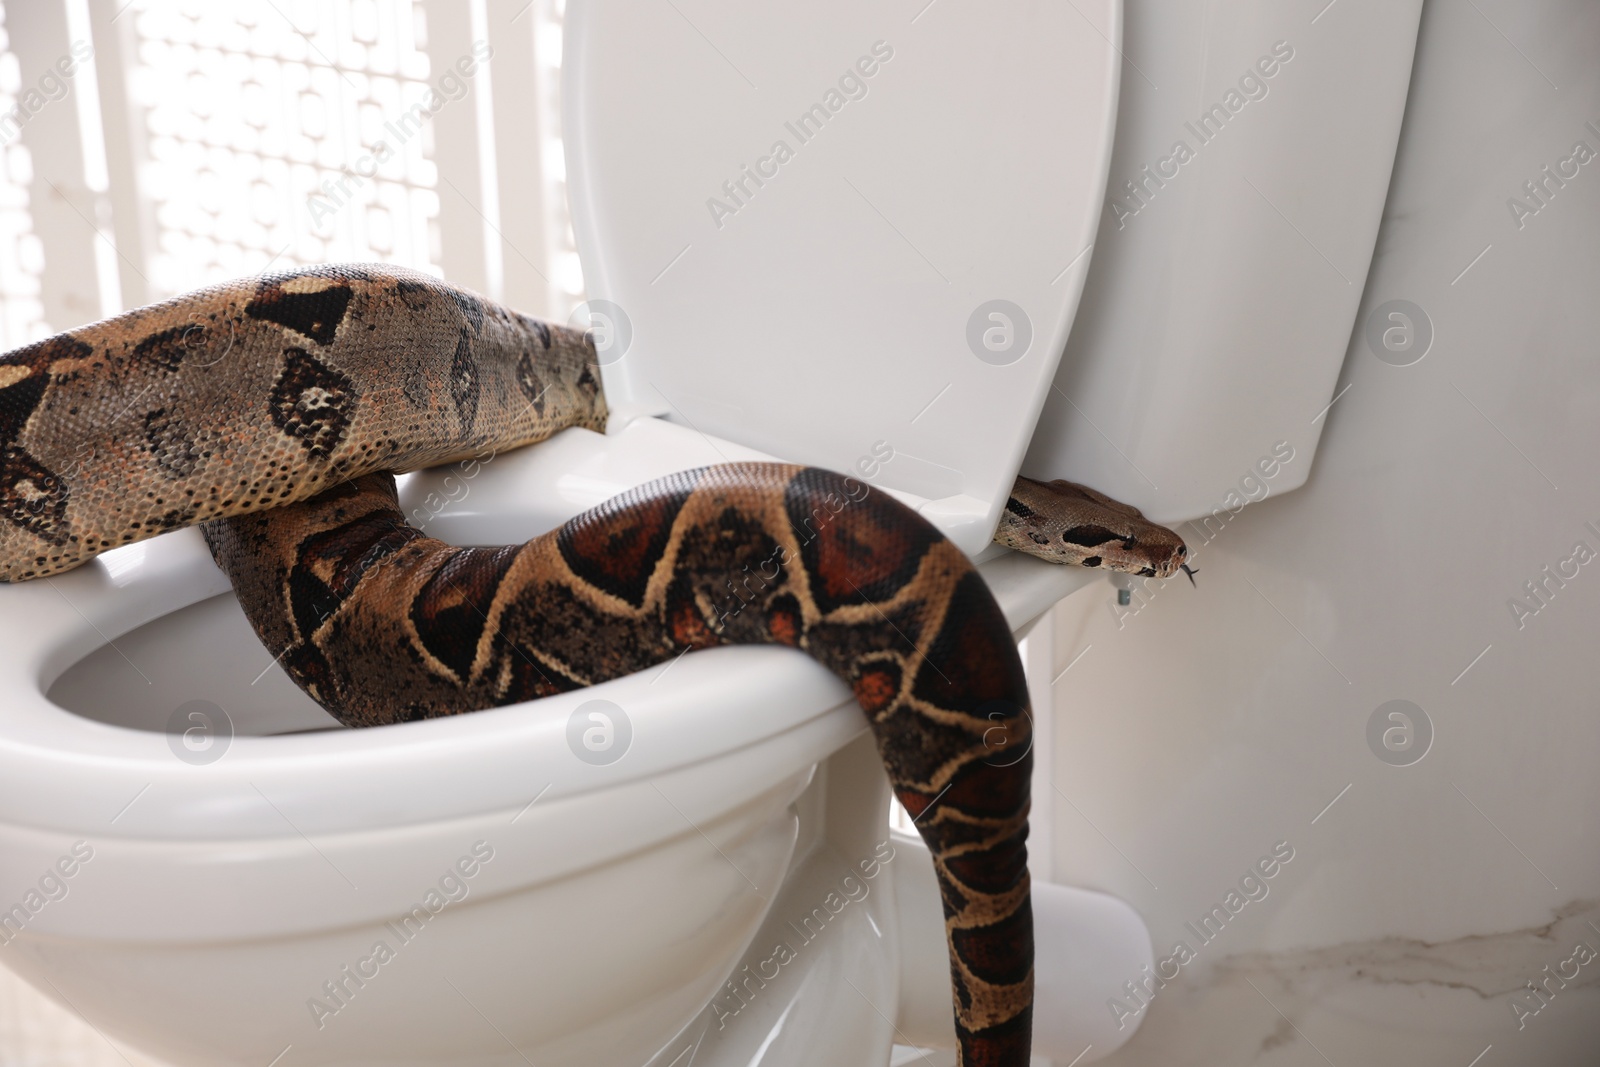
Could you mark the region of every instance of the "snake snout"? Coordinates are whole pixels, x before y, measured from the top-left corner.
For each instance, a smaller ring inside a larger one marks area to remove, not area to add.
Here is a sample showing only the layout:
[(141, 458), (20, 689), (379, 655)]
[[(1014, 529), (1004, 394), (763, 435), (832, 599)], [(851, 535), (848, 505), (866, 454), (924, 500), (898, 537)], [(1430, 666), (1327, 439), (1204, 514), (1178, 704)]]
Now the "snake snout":
[(1157, 567), (1157, 576), (1161, 578), (1167, 578), (1175, 575), (1184, 568), (1187, 556), (1187, 548), (1180, 541)]

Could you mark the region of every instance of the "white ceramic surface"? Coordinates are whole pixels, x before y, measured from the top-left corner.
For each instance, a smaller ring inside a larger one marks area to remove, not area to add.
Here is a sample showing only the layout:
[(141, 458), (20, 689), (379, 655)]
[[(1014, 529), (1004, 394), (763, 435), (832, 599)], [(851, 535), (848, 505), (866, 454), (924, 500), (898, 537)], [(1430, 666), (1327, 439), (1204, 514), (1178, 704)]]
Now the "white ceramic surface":
[[(1104, 187), (1116, 102), (1120, 0), (1081, 0), (1070, 6), (1007, 0), (977, 5), (845, 0), (755, 6), (724, 0), (642, 7), (626, 0), (586, 0), (567, 9), (564, 124), (574, 225), (590, 297), (615, 302), (631, 321), (631, 343), (603, 368), (608, 396), (792, 460), (849, 472), (882, 441), (899, 453), (882, 484), (928, 499), (922, 511), (971, 555), (989, 543), (1077, 306)], [(994, 321), (980, 308), (997, 299), (1011, 302)]]

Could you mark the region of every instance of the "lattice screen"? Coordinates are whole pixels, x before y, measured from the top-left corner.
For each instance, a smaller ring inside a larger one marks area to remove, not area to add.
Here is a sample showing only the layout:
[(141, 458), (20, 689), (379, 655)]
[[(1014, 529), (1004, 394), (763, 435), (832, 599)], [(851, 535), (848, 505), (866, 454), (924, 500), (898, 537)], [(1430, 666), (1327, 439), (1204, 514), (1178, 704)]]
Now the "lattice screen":
[(93, 44), (93, 58), (20, 128), (0, 122), (0, 344), (9, 347), (117, 310), (267, 268), (335, 261), (387, 261), (442, 275), (535, 314), (561, 318), (582, 298), (582, 280), (567, 214), (559, 127), (562, 0), (34, 0), (23, 10), (12, 0), (12, 22), (0, 21), (0, 114), (9, 109), (70, 48)]
[[(0, 345), (8, 349), (49, 334), (40, 298), (41, 278), (45, 266), (44, 247), (33, 230), (29, 189), (33, 177), (31, 154), (21, 139), (22, 127), (0, 121)], [(11, 49), (4, 4), (0, 2), (0, 113), (8, 113), (16, 106), (23, 87), (18, 58)]]
[(416, 120), (431, 77), (424, 12), (411, 0), (329, 0), (280, 6), (267, 0), (171, 2), (167, 0), (137, 0), (129, 12), (137, 42), (127, 81), (132, 102), (142, 113), (147, 158), (139, 181), (154, 203), (157, 236), (150, 263), (150, 282), (161, 296), (260, 270), (269, 263), (318, 263), (339, 260), (383, 260), (438, 272), (438, 174), (433, 159), (432, 121)]

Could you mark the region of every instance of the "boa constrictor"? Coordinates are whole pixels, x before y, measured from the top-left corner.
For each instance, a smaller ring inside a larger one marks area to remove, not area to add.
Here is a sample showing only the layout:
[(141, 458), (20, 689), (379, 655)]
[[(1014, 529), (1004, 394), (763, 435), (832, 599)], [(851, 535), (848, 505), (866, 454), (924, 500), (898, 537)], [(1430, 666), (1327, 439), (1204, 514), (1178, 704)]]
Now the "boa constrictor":
[[(821, 469), (747, 462), (688, 471), (638, 487), (521, 546), (453, 548), (408, 525), (397, 504), (393, 474), (537, 442), (568, 426), (604, 431), (608, 413), (589, 336), (529, 318), (418, 273), (371, 265), (310, 268), (207, 289), (38, 342), (0, 357), (0, 579), (14, 582), (64, 571), (107, 549), (198, 523), (260, 638), (298, 684), (344, 724), (362, 727), (461, 713), (590, 686), (710, 645), (773, 642), (803, 650), (848, 682), (867, 715), (891, 782), (932, 852), (943, 900), (962, 1064), (1015, 1066), (1029, 1062), (1033, 949), (1025, 844), (1031, 760), (1027, 686), (1007, 623), (972, 563), (930, 524), (882, 491)], [(996, 539), (1047, 559), (1166, 577), (1183, 564), (1183, 542), (1133, 509), (1078, 486), (1018, 481)]]

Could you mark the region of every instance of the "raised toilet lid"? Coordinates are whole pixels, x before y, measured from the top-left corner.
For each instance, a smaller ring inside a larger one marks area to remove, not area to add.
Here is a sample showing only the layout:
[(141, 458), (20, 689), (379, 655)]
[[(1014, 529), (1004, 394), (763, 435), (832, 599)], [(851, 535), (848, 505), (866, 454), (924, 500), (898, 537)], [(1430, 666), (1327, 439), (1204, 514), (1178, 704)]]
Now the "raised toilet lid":
[(602, 345), (606, 391), (611, 400), (791, 460), (849, 472), (925, 500), (922, 510), (971, 555), (987, 546), (1055, 371), (1081, 292), (1105, 188), (1117, 98), (1121, 5), (1115, 0), (1054, 4), (1009, 0), (985, 4), (832, 0), (776, 5), (699, 0), (641, 6), (624, 0), (571, 0), (565, 48), (566, 155), (576, 235)]

